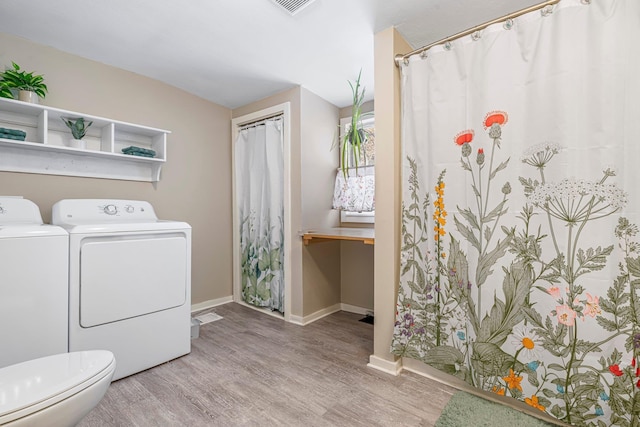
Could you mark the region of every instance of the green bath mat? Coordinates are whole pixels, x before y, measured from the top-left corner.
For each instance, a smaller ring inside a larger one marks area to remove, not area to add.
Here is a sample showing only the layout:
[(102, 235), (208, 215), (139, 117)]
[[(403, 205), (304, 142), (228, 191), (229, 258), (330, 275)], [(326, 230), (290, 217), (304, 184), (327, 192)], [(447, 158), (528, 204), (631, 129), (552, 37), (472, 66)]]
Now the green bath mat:
[(457, 392), (452, 397), (436, 422), (435, 427), (467, 427), (472, 426), (476, 427), (491, 426), (546, 427), (555, 425), (543, 421), (506, 406), (463, 392)]

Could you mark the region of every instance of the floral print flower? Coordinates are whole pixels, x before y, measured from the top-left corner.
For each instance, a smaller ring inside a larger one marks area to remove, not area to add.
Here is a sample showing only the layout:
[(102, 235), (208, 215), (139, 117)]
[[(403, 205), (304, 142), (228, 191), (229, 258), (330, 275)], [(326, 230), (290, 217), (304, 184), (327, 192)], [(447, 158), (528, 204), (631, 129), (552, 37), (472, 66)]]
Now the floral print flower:
[(479, 148), (477, 152), (477, 155), (476, 160), (477, 164), (481, 166), (483, 165), (485, 160), (485, 156), (483, 148)]
[(584, 305), (585, 309), (583, 311), (584, 315), (594, 317), (601, 314), (601, 309), (599, 305), (599, 296), (593, 296), (586, 292), (587, 298), (588, 299), (584, 301)]
[(526, 367), (532, 371), (536, 371), (540, 365), (540, 362), (538, 361), (534, 361), (527, 363)]
[(563, 324), (567, 326), (574, 326), (574, 323), (577, 313), (566, 304), (561, 306), (556, 306), (556, 310), (558, 321)]
[(512, 390), (515, 389), (521, 391), (522, 391), (522, 387), (521, 384), (520, 384), (523, 378), (522, 376), (517, 376), (513, 370), (514, 369), (510, 369), (509, 375), (505, 377), (503, 377), (503, 379), (506, 383), (508, 388)]
[(609, 368), (610, 372), (614, 374), (616, 376), (622, 376), (624, 373), (620, 368), (618, 364), (616, 364), (609, 366)]
[(556, 143), (546, 142), (548, 143), (539, 144), (531, 147), (524, 152), (521, 158), (521, 162), (528, 164), (541, 170), (548, 164), (553, 157), (561, 151), (562, 147)]
[(454, 141), (457, 145), (461, 146), (466, 143), (471, 143), (474, 137), (475, 132), (474, 131), (469, 129), (470, 130), (465, 130), (459, 133), (454, 137)]
[(500, 386), (493, 386), (492, 388), (492, 392), (499, 395), (504, 396), (505, 394), (506, 389)]
[(584, 180), (571, 179), (567, 178), (557, 183), (538, 184), (527, 196), (527, 200), (535, 206), (545, 210), (548, 214), (569, 224), (574, 224), (585, 221), (598, 219), (609, 215), (623, 208), (627, 203), (627, 194), (615, 184), (608, 184), (602, 181), (597, 182)]
[(433, 203), (435, 209), (433, 215), (434, 222), (435, 224), (434, 229), (435, 235), (434, 237), (437, 243), (443, 235), (447, 234), (444, 228), (446, 224), (446, 220), (447, 212), (445, 209), (444, 200), (444, 192), (445, 184), (443, 180), (443, 174), (441, 174), (436, 185), (435, 186), (435, 190), (437, 195), (436, 199)]
[(560, 288), (556, 286), (551, 286), (548, 290), (547, 292), (553, 297), (556, 299), (561, 299)]
[(488, 113), (485, 117), (484, 122), (484, 128), (486, 129), (490, 128), (495, 124), (502, 125), (506, 124), (508, 120), (508, 116), (506, 112), (502, 111), (493, 111)]
[(538, 398), (535, 394), (530, 397), (532, 398), (525, 398), (524, 401), (529, 405), (543, 412), (547, 409), (539, 403)]
[(538, 348), (541, 344), (530, 329), (526, 325), (521, 327), (517, 327), (513, 329), (513, 338), (512, 343), (517, 353), (515, 354), (522, 354), (527, 361), (536, 360), (539, 356)]
[(489, 135), (494, 141), (499, 148), (500, 145), (500, 138), (502, 135), (502, 126), (506, 124), (508, 119), (507, 113), (502, 111), (493, 111), (488, 113), (484, 121), (484, 128), (489, 130)]

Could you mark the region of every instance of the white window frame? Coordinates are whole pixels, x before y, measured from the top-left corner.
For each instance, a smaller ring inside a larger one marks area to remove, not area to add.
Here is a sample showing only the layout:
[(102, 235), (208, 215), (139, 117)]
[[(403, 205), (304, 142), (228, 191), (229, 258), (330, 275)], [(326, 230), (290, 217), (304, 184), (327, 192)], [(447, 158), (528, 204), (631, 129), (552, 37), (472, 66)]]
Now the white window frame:
[[(375, 211), (371, 212), (361, 212), (340, 210), (340, 219), (341, 223), (354, 223), (375, 224)], [(347, 117), (340, 120), (340, 149), (342, 149), (343, 136), (347, 128), (351, 123), (351, 117)], [(375, 123), (375, 118), (373, 117), (367, 118), (362, 120), (363, 125), (371, 123)], [(339, 156), (340, 170), (342, 167), (342, 155)]]

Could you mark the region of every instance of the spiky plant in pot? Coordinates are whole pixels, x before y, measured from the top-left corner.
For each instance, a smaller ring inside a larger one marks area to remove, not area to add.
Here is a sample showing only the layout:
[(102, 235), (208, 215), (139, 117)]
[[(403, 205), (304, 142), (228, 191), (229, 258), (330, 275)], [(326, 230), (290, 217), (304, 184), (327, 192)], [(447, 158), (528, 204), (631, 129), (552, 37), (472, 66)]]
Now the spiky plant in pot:
[(85, 118), (79, 117), (81, 118), (66, 118), (62, 117), (62, 119), (67, 126), (71, 131), (74, 139), (78, 140), (82, 140), (86, 134), (87, 129), (92, 125), (93, 121), (85, 122)]

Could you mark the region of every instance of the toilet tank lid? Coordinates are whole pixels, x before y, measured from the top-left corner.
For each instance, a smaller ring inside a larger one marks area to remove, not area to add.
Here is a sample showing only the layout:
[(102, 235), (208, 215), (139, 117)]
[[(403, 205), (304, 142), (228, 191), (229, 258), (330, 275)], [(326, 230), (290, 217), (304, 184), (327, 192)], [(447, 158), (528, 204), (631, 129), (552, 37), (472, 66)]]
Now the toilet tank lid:
[(74, 393), (92, 384), (105, 375), (115, 363), (114, 355), (110, 352), (105, 350), (91, 350), (59, 354), (32, 360), (5, 367), (0, 369), (0, 417), (25, 408), (36, 406), (37, 404), (56, 397), (66, 398), (65, 392), (78, 388)]

